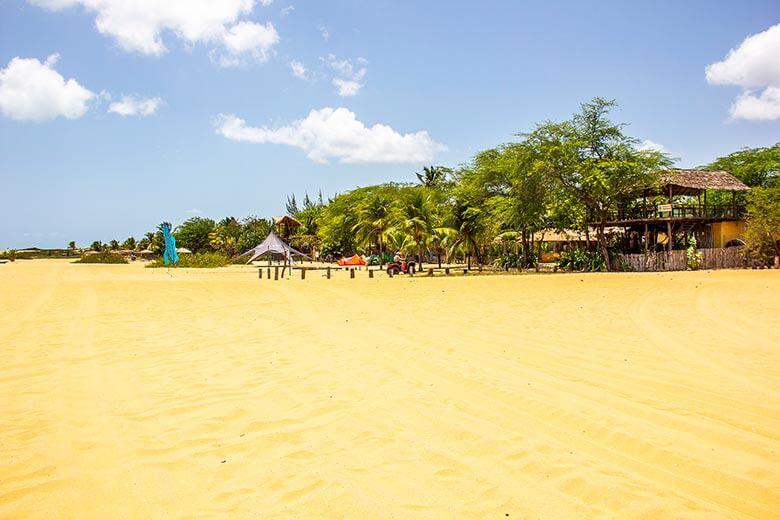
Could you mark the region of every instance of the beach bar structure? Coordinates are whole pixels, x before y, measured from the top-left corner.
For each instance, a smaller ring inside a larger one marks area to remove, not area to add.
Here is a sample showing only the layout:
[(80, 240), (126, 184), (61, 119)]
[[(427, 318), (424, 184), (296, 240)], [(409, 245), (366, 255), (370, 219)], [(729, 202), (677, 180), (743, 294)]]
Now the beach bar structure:
[[(641, 199), (636, 200), (634, 204), (618, 209), (605, 225), (623, 228), (629, 243), (629, 249), (636, 250), (665, 249), (670, 252), (674, 247), (675, 237), (695, 237), (698, 247), (711, 248), (721, 248), (742, 237), (744, 233), (746, 212), (745, 205), (737, 200), (736, 193), (750, 189), (728, 171), (718, 170), (670, 169), (661, 173), (659, 185), (644, 189)], [(712, 191), (731, 192), (731, 197), (724, 203), (724, 197), (718, 197), (718, 202), (713, 204), (708, 199), (707, 193)]]

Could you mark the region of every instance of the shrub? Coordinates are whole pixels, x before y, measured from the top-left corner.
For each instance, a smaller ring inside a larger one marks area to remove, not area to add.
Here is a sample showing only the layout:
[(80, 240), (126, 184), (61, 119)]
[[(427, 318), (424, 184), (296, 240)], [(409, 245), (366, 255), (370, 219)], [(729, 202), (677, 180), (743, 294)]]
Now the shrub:
[(165, 267), (200, 268), (215, 268), (227, 266), (231, 263), (231, 259), (223, 254), (210, 252), (205, 253), (185, 254), (180, 255), (178, 264), (174, 265), (165, 265), (161, 257), (149, 263), (146, 267), (156, 268)]
[(128, 262), (125, 258), (118, 254), (107, 251), (86, 255), (73, 263), (105, 264), (125, 264)]
[(686, 251), (686, 256), (687, 264), (686, 266), (688, 270), (698, 270), (703, 262), (703, 254), (697, 250), (697, 243), (695, 237), (691, 237), (689, 241), (688, 247)]
[(574, 249), (569, 251), (565, 251), (560, 254), (560, 258), (559, 265), (561, 269), (571, 271), (606, 271), (606, 265), (603, 256), (600, 251), (591, 251), (584, 249)]

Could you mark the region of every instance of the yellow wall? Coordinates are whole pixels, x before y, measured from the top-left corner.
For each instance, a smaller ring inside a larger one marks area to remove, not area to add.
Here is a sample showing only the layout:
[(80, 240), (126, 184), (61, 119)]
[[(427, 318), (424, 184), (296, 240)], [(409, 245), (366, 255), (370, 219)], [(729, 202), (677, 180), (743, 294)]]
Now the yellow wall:
[(746, 228), (746, 222), (741, 220), (742, 221), (732, 221), (713, 223), (712, 225), (713, 247), (717, 248), (724, 247), (726, 243), (733, 239), (744, 239), (744, 235)]

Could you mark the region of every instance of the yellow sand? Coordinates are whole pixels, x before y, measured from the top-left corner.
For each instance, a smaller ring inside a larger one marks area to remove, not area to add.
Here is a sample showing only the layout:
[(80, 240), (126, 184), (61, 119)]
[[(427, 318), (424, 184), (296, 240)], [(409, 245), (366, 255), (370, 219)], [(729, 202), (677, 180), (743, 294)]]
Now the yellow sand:
[(256, 270), (236, 267), (214, 271), (154, 270), (135, 266), (74, 265), (59, 261), (22, 261), (0, 266), (0, 518), (662, 518), (777, 518), (780, 510), (780, 271), (733, 271), (661, 274), (533, 275), (415, 279), (340, 275), (329, 281), (319, 276), (280, 281), (257, 280)]

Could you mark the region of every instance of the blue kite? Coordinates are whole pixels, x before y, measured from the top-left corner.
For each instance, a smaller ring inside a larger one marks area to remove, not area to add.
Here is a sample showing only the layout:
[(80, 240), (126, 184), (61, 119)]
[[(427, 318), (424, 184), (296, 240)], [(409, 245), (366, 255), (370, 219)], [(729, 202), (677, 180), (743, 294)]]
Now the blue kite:
[(163, 235), (165, 247), (163, 257), (164, 265), (169, 265), (169, 262), (175, 265), (178, 263), (179, 259), (176, 249), (176, 243), (175, 238), (171, 233), (171, 228), (169, 223), (163, 223), (161, 227)]

